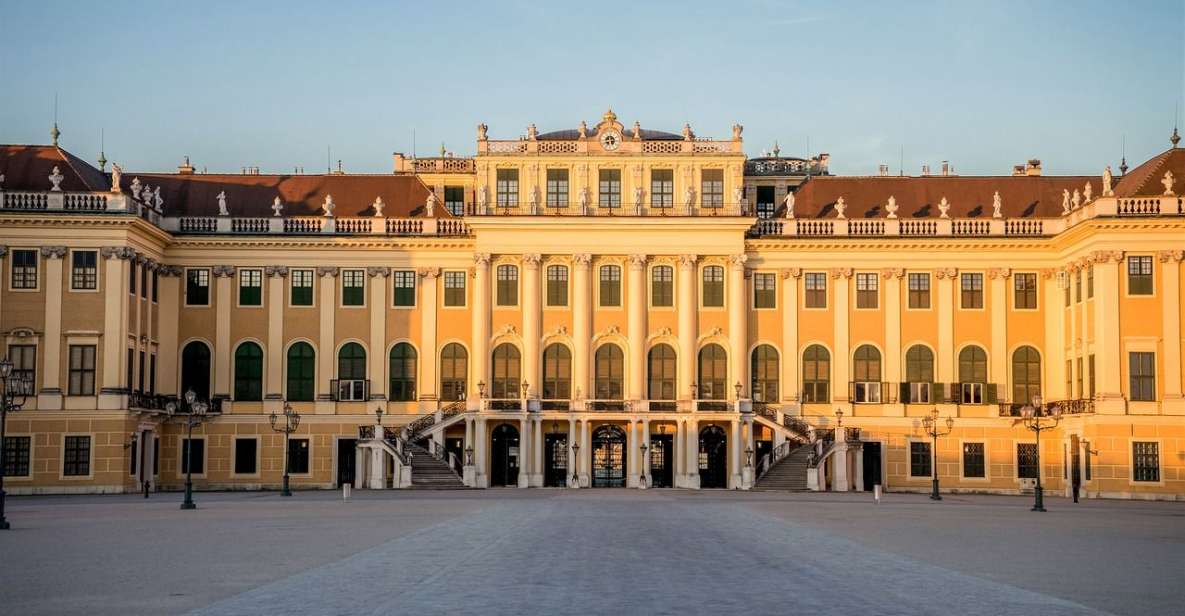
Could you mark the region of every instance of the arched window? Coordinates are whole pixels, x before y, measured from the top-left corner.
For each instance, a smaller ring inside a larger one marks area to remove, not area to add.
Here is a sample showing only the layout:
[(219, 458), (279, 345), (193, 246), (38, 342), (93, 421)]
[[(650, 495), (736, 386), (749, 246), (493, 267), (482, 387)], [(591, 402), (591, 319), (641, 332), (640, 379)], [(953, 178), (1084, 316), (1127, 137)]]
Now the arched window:
[(879, 351), (871, 345), (862, 345), (855, 350), (854, 361), (853, 401), (857, 403), (879, 403), (881, 399), (881, 356)]
[(405, 342), (396, 344), (391, 350), (389, 356), (389, 399), (393, 401), (414, 401), (416, 397), (416, 387), (417, 353), (413, 346)]
[(984, 396), (987, 380), (987, 357), (985, 352), (982, 348), (973, 345), (965, 347), (960, 353), (959, 358), (958, 378), (960, 385), (960, 404), (982, 404), (989, 400)]
[(517, 399), (521, 397), (520, 382), (520, 353), (516, 347), (508, 343), (504, 343), (497, 346), (493, 351), (491, 390), (491, 399)]
[(210, 394), (210, 349), (204, 342), (192, 341), (185, 346), (182, 352), (181, 394), (193, 390), (199, 400), (209, 400)]
[(338, 401), (362, 401), (367, 399), (366, 362), (366, 352), (360, 344), (351, 342), (343, 345), (338, 354), (338, 377), (336, 391)]
[(306, 342), (298, 342), (289, 347), (287, 354), (287, 401), (310, 401), (314, 400), (315, 380), (315, 353), (312, 347)]
[(673, 401), (678, 398), (676, 378), (677, 374), (676, 355), (672, 347), (666, 344), (658, 344), (649, 350), (648, 359), (648, 399), (662, 401)]
[(263, 397), (262, 385), (263, 363), (263, 354), (259, 345), (253, 342), (244, 342), (237, 347), (234, 358), (234, 401), (261, 401)]
[(600, 345), (595, 354), (594, 390), (596, 399), (605, 400), (622, 400), (624, 396), (624, 354), (616, 344), (611, 344)]
[(449, 343), (441, 350), (441, 389), (440, 393), (441, 399), (447, 401), (464, 399), (467, 394), (467, 350), (459, 343)]
[(571, 354), (567, 347), (561, 344), (556, 343), (548, 346), (543, 352), (543, 385), (542, 394), (544, 400), (567, 400), (571, 398)]
[(829, 402), (830, 358), (828, 350), (820, 345), (811, 345), (803, 352), (803, 393), (802, 398), (804, 403), (824, 403)]
[(933, 353), (928, 347), (921, 345), (916, 345), (909, 348), (906, 354), (906, 382), (902, 388), (902, 403), (927, 404), (931, 402), (931, 384), (934, 379), (933, 367), (934, 363)]
[(1040, 356), (1036, 349), (1030, 346), (1023, 346), (1014, 351), (1012, 360), (1013, 376), (1013, 387), (1012, 404), (1030, 404), (1034, 396), (1040, 394), (1041, 386), (1041, 373)]
[(727, 355), (723, 348), (716, 344), (708, 344), (700, 350), (698, 360), (698, 399), (705, 400), (727, 400)]
[(724, 306), (724, 267), (712, 265), (703, 268), (702, 273), (702, 305), (706, 307), (720, 307)]
[(779, 377), (779, 359), (776, 349), (772, 346), (763, 344), (756, 347), (752, 352), (751, 365), (751, 397), (754, 402), (773, 403), (778, 401)]

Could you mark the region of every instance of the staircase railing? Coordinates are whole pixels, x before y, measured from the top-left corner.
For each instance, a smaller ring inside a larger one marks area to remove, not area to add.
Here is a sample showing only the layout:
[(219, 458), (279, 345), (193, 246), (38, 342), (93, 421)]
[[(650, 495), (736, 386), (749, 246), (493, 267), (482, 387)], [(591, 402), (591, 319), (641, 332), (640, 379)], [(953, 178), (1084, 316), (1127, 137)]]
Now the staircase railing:
[(776, 447), (771, 451), (764, 454), (758, 466), (757, 479), (760, 480), (772, 467), (780, 462), (784, 459), (795, 449), (802, 445), (791, 441), (786, 441)]
[[(429, 413), (408, 424), (404, 430), (404, 437), (407, 442), (416, 442), (423, 438), (426, 433), (434, 426), (438, 423), (436, 413)], [(440, 422), (446, 419), (466, 411), (466, 401), (462, 399), (448, 403), (440, 412)]]
[(394, 454), (403, 465), (411, 465), (411, 457), (409, 453), (405, 451), (406, 442), (401, 436), (399, 431), (387, 427), (383, 427), (383, 440), (391, 445)]

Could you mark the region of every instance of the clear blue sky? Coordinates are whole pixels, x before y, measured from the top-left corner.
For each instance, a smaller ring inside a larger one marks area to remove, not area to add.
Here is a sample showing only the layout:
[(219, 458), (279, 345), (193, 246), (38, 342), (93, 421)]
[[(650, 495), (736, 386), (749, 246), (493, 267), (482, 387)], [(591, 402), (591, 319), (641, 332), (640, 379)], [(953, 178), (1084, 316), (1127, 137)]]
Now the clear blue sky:
[(492, 138), (515, 138), (533, 121), (542, 132), (594, 121), (611, 105), (624, 123), (677, 131), (688, 120), (700, 136), (729, 136), (732, 122), (744, 123), (747, 152), (756, 156), (779, 140), (784, 154), (828, 151), (839, 174), (874, 173), (878, 162), (897, 168), (902, 146), (907, 173), (948, 158), (961, 174), (1000, 174), (1031, 156), (1043, 159), (1047, 173), (1099, 173), (1105, 163), (1117, 166), (1124, 135), (1129, 163), (1137, 163), (1168, 147), (1175, 107), (1185, 96), (1185, 9), (1182, 2), (852, 2), (749, 0), (704, 3), (594, 2), (422, 2), (392, 3), (312, 2), (71, 2), (0, 0), (0, 143), (47, 143), (55, 91), (64, 148), (94, 161), (105, 129), (107, 157), (129, 170), (172, 170), (185, 154), (200, 168), (234, 172), (249, 164), (274, 172), (324, 170), (327, 144), (350, 172), (389, 172), (392, 151), (411, 151), (414, 128), (419, 154), (435, 153), (442, 143), (459, 154), (473, 153), (476, 123), (486, 122)]

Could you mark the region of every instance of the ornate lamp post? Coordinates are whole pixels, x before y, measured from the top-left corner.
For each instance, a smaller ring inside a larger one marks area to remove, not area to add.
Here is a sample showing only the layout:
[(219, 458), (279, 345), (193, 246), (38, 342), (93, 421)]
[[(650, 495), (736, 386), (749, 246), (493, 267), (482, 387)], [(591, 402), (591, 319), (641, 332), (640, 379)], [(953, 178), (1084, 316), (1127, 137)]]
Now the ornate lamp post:
[(743, 385), (739, 381), (734, 384), (734, 388), (737, 400), (741, 400)]
[(9, 411), (16, 411), (22, 407), (33, 384), (24, 378), (16, 376), (13, 372), (13, 364), (7, 356), (0, 361), (0, 385), (3, 389), (0, 393), (0, 530), (6, 530), (11, 527), (4, 514), (5, 494), (3, 485), (5, 452), (4, 447), (6, 416)]
[[(186, 418), (187, 436), (185, 457), (186, 469), (186, 479), (184, 500), (179, 509), (186, 510), (197, 509), (192, 497), (192, 464), (193, 460), (192, 433), (194, 426), (199, 425), (205, 421), (208, 404), (203, 401), (198, 401), (195, 392), (191, 389), (184, 394), (185, 407), (187, 414)], [(167, 413), (171, 416), (177, 412), (177, 404), (170, 401), (166, 406)]]
[(837, 409), (834, 414), (836, 418), (836, 426), (837, 430), (842, 428), (842, 423), (844, 412), (842, 409)]
[(640, 468), (641, 466), (640, 483), (641, 487), (646, 487), (646, 474), (645, 470), (648, 465), (648, 460), (647, 455), (648, 447), (646, 443), (642, 442), (640, 446), (641, 456)]
[(522, 395), (520, 396), (524, 399), (528, 398), (527, 397), (529, 386), (528, 382), (524, 380), (520, 384)]
[[(285, 497), (293, 496), (290, 490), (289, 477), (289, 440), (290, 434), (296, 431), (299, 425), (301, 416), (285, 401), (282, 416), (284, 420), (283, 424), (278, 423), (281, 416), (273, 411), (270, 415), (269, 420), (271, 427), (275, 432), (284, 433), (284, 469), (282, 489), (281, 495)], [(378, 408), (376, 414), (381, 425), (382, 410)], [(379, 434), (375, 438), (382, 438)]]
[(939, 481), (937, 471), (937, 437), (950, 434), (953, 429), (954, 420), (952, 417), (948, 417), (945, 422), (945, 431), (939, 421), (939, 412), (935, 407), (930, 415), (923, 418), (922, 421), (924, 430), (932, 439), (932, 491), (930, 497), (931, 500), (943, 500), (939, 493)]
[[(381, 406), (375, 408), (376, 422), (376, 426), (381, 427), (382, 417), (384, 412)], [(380, 437), (380, 435), (376, 435), (376, 439)], [(285, 406), (287, 410), (287, 403)]]
[(485, 399), (486, 384), (483, 380), (478, 382), (479, 398)]
[(573, 470), (572, 479), (572, 485), (579, 488), (579, 477), (578, 473), (579, 461), (579, 452), (580, 446), (578, 442), (573, 442), (572, 446), (573, 458), (571, 462), (571, 466)]
[(1040, 433), (1045, 430), (1049, 430), (1057, 426), (1060, 422), (1062, 411), (1060, 407), (1055, 405), (1049, 408), (1045, 408), (1041, 395), (1034, 395), (1030, 404), (1025, 405), (1021, 410), (1023, 423), (1025, 427), (1033, 431), (1036, 436), (1036, 466), (1037, 472), (1035, 490), (1035, 501), (1031, 511), (1038, 512), (1045, 512), (1046, 510), (1043, 505), (1043, 489), (1041, 483)]

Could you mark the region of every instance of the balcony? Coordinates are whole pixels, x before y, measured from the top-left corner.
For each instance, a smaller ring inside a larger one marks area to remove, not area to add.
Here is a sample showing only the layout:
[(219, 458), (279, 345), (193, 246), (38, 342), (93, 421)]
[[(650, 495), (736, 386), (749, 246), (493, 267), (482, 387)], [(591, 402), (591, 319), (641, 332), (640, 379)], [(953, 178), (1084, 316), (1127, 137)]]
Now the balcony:
[[(1095, 407), (1093, 399), (1068, 399), (1066, 400), (1055, 400), (1045, 402), (1045, 413), (1052, 413), (1052, 409), (1056, 407), (1061, 410), (1061, 415), (1077, 415), (1094, 413)], [(998, 404), (1000, 417), (1023, 417), (1023, 410), (1026, 405), (1022, 403), (1003, 402)]]

